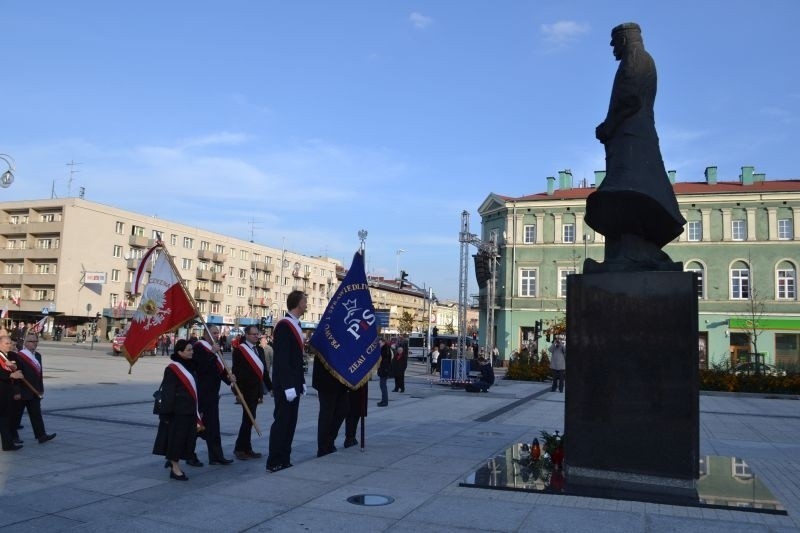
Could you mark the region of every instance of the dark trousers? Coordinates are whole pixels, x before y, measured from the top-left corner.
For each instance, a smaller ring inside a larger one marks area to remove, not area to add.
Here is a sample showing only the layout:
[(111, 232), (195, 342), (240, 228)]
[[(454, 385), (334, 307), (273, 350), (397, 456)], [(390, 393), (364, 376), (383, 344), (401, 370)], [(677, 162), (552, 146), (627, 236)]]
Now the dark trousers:
[(41, 398), (33, 398), (29, 400), (18, 400), (14, 401), (13, 407), (16, 411), (12, 420), (12, 433), (17, 434), (17, 428), (21, 423), (23, 412), (27, 409), (34, 437), (38, 439), (46, 434), (41, 411)]
[(342, 424), (344, 421), (349, 409), (349, 401), (347, 390), (342, 388), (334, 392), (328, 392), (318, 391), (319, 404), (318, 427), (317, 437), (318, 443), (317, 457), (333, 452), (335, 448), (334, 444)]
[(388, 390), (387, 383), (388, 377), (384, 376), (379, 378), (379, 384), (381, 392), (381, 403), (388, 403)]
[(2, 444), (2, 449), (5, 450), (11, 449), (14, 445), (14, 433), (16, 426), (12, 429), (11, 425), (13, 422), (11, 416), (7, 413), (0, 413), (0, 441)]
[[(252, 428), (252, 423), (242, 405), (242, 415), (240, 427), (234, 450), (237, 451), (249, 452), (253, 451), (251, 442)], [(256, 411), (259, 397), (258, 393), (245, 395), (243, 391), (242, 396), (254, 419), (256, 418)]]
[(552, 375), (552, 382), (551, 391), (555, 391), (558, 387), (559, 392), (563, 392), (565, 381), (565, 372), (562, 368), (562, 370), (551, 369)]
[(287, 402), (284, 391), (275, 391), (275, 399), (274, 420), (270, 430), (269, 443), (269, 452), (267, 460), (267, 467), (286, 465), (290, 464), (290, 460), (292, 444), (298, 418), (299, 404), (299, 397), (291, 402)]
[(209, 461), (217, 461), (224, 458), (224, 454), (221, 443), (218, 397), (215, 401), (200, 405), (205, 431), (200, 434), (205, 440), (208, 451)]
[(402, 392), (404, 392), (404, 374), (405, 370), (395, 370), (394, 377), (395, 386), (395, 390)]

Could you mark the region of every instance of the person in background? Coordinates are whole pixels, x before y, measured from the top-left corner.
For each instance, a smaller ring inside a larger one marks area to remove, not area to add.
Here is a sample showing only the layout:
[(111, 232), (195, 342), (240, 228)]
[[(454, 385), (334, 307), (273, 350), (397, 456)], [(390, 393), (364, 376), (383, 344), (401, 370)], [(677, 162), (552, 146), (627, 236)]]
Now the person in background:
[(170, 362), (165, 369), (160, 389), (161, 395), (161, 406), (159, 414), (159, 424), (152, 454), (166, 457), (165, 468), (170, 468), (170, 478), (179, 481), (188, 481), (187, 477), (180, 467), (180, 459), (191, 459), (194, 455), (194, 448), (196, 439), (199, 411), (198, 392), (192, 346), (186, 339), (178, 339)]
[(408, 363), (408, 359), (403, 345), (399, 343), (396, 347), (395, 353), (392, 359), (392, 372), (394, 377), (395, 385), (393, 392), (405, 392), (404, 379)]
[(430, 373), (433, 374), (439, 370), (438, 365), (439, 358), (440, 354), (438, 347), (434, 344), (433, 348), (429, 354), (430, 368)]
[(551, 392), (555, 392), (557, 387), (560, 393), (563, 393), (565, 381), (565, 362), (566, 348), (564, 339), (561, 335), (557, 335), (551, 345), (548, 349), (550, 353), (550, 366), (552, 374), (552, 381)]
[(381, 356), (379, 366), (377, 372), (379, 379), (381, 394), (381, 400), (377, 405), (381, 407), (388, 406), (388, 390), (387, 381), (391, 372), (392, 354), (390, 345), (382, 338), (379, 343)]

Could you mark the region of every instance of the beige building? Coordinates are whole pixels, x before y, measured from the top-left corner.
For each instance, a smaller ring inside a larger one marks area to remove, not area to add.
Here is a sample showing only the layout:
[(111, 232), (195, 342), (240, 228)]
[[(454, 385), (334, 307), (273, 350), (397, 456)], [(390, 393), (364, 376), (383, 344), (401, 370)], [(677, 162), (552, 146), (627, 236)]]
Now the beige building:
[(307, 256), (284, 250), (271, 248), (197, 228), (77, 198), (0, 202), (0, 307), (8, 305), (11, 320), (33, 322), (46, 314), (53, 317), (46, 331), (52, 331), (55, 325), (63, 326), (66, 335), (73, 335), (96, 319), (100, 335), (125, 326), (139, 302), (130, 293), (133, 273), (141, 258), (159, 234), (204, 319), (210, 323), (241, 325), (259, 321), (262, 317), (281, 316), (285, 309), (285, 298), (292, 289), (299, 289), (308, 293), (308, 308), (304, 319), (310, 329), (318, 322), (337, 283), (336, 270), (342, 263), (329, 258)]

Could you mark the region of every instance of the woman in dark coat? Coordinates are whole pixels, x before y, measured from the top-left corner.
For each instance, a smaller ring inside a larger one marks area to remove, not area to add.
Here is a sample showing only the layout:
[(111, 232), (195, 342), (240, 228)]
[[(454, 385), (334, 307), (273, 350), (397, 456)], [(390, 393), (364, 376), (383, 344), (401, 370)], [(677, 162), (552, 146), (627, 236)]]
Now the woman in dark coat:
[(181, 470), (179, 460), (192, 458), (197, 433), (198, 413), (196, 378), (192, 357), (193, 347), (186, 339), (179, 339), (175, 344), (171, 362), (165, 369), (161, 389), (161, 405), (159, 409), (159, 426), (152, 454), (166, 456), (165, 468), (170, 468), (170, 478), (182, 481), (189, 479)]
[(404, 376), (408, 363), (408, 359), (405, 348), (402, 344), (398, 344), (391, 364), (392, 369), (392, 373), (394, 377), (395, 385), (393, 392), (405, 392)]

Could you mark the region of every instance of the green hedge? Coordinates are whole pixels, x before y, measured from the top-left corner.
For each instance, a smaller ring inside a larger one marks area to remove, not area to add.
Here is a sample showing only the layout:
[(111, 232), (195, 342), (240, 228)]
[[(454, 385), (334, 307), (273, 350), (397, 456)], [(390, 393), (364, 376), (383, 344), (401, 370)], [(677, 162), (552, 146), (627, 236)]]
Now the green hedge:
[(551, 375), (549, 358), (546, 351), (542, 350), (541, 355), (539, 356), (529, 354), (528, 350), (524, 350), (519, 354), (515, 354), (509, 363), (505, 378), (510, 380), (531, 381), (543, 381)]
[(700, 370), (700, 389), (711, 391), (793, 394), (800, 394), (800, 374), (793, 373), (786, 376), (746, 375), (736, 375), (723, 370)]

